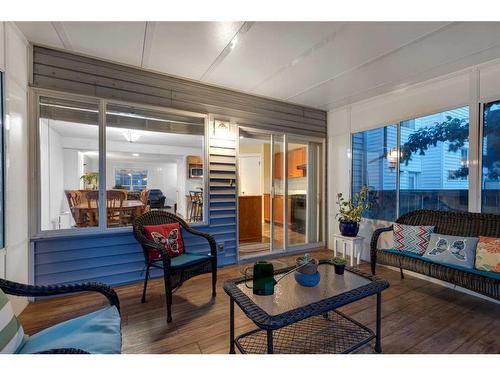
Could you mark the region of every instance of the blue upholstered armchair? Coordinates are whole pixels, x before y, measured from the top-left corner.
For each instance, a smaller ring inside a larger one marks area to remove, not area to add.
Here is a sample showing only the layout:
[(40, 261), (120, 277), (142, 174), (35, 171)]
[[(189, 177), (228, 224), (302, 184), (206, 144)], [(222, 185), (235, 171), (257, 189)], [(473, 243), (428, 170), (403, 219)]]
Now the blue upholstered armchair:
[(79, 292), (89, 291), (101, 293), (106, 297), (110, 305), (94, 312), (54, 325), (26, 338), (18, 353), (23, 354), (41, 353), (46, 354), (121, 354), (121, 322), (119, 300), (115, 291), (105, 284), (97, 283), (90, 283), (67, 285), (36, 286), (22, 284), (0, 279), (0, 289), (6, 294), (18, 296), (33, 297), (54, 296)]

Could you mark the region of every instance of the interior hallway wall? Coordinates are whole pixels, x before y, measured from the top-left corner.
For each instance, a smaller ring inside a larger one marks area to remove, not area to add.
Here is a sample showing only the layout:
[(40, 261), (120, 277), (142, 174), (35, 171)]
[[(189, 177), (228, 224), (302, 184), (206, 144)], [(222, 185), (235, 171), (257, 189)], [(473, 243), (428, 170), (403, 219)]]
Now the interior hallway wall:
[[(5, 137), (5, 249), (0, 249), (0, 276), (10, 280), (25, 283), (29, 282), (29, 252), (28, 229), (28, 129), (27, 106), (28, 71), (28, 44), (23, 35), (12, 22), (0, 22), (0, 70), (5, 71), (5, 110), (6, 114)], [(20, 313), (28, 303), (27, 298), (10, 297), (16, 314)]]

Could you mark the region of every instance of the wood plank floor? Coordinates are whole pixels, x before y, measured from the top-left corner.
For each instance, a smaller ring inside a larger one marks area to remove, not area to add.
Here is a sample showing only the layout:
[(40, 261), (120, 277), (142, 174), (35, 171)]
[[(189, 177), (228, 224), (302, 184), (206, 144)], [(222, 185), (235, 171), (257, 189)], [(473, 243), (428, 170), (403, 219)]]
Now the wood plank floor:
[[(397, 272), (379, 266), (378, 275), (388, 280), (392, 286), (382, 293), (382, 347), (384, 353), (500, 353), (500, 305), (422, 280), (408, 276), (402, 281)], [(120, 298), (122, 311), (123, 353), (227, 353), (229, 332), (229, 299), (222, 289), (223, 282), (228, 279), (241, 276), (241, 264), (218, 269), (218, 294), (214, 301), (210, 296), (210, 275), (203, 275), (188, 281), (175, 293), (173, 301), (173, 323), (166, 324), (163, 284), (161, 280), (153, 280), (150, 285), (146, 304), (140, 304), (142, 283), (116, 288)], [(105, 305), (105, 301), (97, 294), (83, 294), (67, 297), (40, 301), (30, 304), (20, 317), (26, 332), (32, 334), (46, 327)], [(375, 296), (345, 306), (341, 310), (371, 328), (375, 329)], [(235, 321), (237, 335), (253, 328), (253, 323), (236, 307)], [(331, 254), (326, 251), (317, 251), (314, 256), (327, 259)], [(360, 349), (361, 353), (372, 353), (374, 348), (370, 345)], [(285, 263), (292, 264), (296, 256), (280, 258)], [(359, 267), (368, 272), (368, 264), (363, 264)]]

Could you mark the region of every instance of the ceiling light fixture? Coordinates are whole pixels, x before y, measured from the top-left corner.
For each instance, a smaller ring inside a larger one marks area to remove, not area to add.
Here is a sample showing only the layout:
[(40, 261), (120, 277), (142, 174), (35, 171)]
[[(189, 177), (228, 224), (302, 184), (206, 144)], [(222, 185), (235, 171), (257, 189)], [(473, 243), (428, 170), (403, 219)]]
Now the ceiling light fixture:
[(238, 36), (236, 35), (232, 40), (230, 44), (230, 48), (233, 49), (234, 49), (237, 44), (238, 40)]
[(131, 143), (138, 141), (141, 136), (141, 134), (137, 132), (134, 132), (130, 130), (123, 132), (122, 134), (127, 141)]
[(141, 155), (137, 153), (132, 153), (132, 156), (137, 157)]

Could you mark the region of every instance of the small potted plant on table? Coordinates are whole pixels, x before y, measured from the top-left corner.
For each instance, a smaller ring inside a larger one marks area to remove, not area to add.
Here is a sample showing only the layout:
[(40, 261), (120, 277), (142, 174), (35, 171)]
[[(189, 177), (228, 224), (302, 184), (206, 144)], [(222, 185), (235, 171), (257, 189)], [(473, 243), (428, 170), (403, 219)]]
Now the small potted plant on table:
[(347, 262), (345, 258), (339, 257), (334, 257), (332, 260), (333, 266), (334, 264), (335, 273), (339, 275), (343, 275), (345, 270), (345, 267)]
[(343, 197), (342, 193), (338, 193), (336, 202), (339, 207), (339, 213), (336, 215), (339, 219), (339, 228), (342, 235), (349, 237), (356, 237), (359, 230), (359, 223), (361, 220), (362, 214), (368, 207), (367, 199), (368, 193), (368, 188), (364, 185), (360, 191), (354, 195), (354, 199), (347, 200)]

